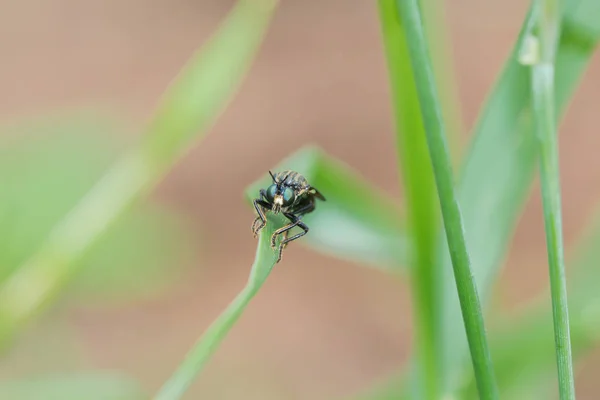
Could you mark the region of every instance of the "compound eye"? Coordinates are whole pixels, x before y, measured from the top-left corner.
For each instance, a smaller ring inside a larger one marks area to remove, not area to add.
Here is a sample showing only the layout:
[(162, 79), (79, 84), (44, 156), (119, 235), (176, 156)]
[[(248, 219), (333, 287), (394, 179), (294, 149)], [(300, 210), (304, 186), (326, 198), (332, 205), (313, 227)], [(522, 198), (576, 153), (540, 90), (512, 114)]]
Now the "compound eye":
[(293, 189), (289, 188), (285, 188), (285, 189), (283, 192), (283, 201), (284, 205), (288, 205), (292, 203), (295, 197), (295, 194)]
[(277, 187), (274, 183), (273, 185), (269, 186), (266, 191), (266, 196), (268, 201), (273, 202), (277, 191)]

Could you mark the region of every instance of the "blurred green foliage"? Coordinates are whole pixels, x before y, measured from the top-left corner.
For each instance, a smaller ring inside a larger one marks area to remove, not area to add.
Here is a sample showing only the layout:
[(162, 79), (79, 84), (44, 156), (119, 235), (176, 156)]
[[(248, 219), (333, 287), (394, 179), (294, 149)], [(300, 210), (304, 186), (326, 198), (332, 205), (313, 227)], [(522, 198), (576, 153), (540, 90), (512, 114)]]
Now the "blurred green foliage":
[[(0, 216), (0, 283), (26, 261), (38, 249), (54, 227), (93, 186), (129, 142), (119, 124), (101, 116), (74, 114), (51, 116), (2, 128), (0, 151)], [(151, 294), (173, 282), (192, 251), (189, 233), (182, 220), (172, 211), (150, 200), (128, 210), (79, 262), (81, 273), (70, 289), (89, 301), (95, 297), (103, 301), (125, 300)]]
[[(232, 97), (253, 60), (277, 2), (273, 0), (240, 0), (215, 34), (191, 59), (166, 92), (140, 143), (123, 152), (124, 144), (107, 140), (109, 129), (104, 122), (70, 120), (64, 125), (39, 125), (29, 133), (30, 127), (22, 130), (22, 135), (8, 135), (1, 154), (4, 158), (0, 163), (0, 177), (6, 180), (0, 201), (0, 237), (5, 240), (0, 246), (0, 342), (4, 349), (25, 325), (73, 287), (78, 295), (103, 300), (143, 293), (147, 295), (173, 281), (190, 250), (188, 233), (184, 229), (185, 225), (170, 212), (151, 204), (140, 204), (139, 200), (151, 190), (180, 158), (205, 134)], [(122, 381), (73, 380), (59, 381), (50, 377), (39, 385), (36, 380), (6, 384), (12, 399), (29, 398), (45, 391), (60, 398), (91, 398), (94, 393), (102, 398), (137, 399), (136, 395), (122, 388)], [(99, 381), (104, 393), (98, 389)]]
[[(23, 126), (7, 127), (0, 148), (0, 286), (18, 270), (40, 247), (59, 221), (83, 200), (106, 171), (120, 161), (123, 147), (130, 145), (122, 135), (106, 136), (121, 129), (103, 119), (64, 118)], [(514, 51), (481, 113), (469, 151), (461, 165), (457, 190), (464, 217), (465, 229), (475, 276), (484, 305), (490, 296), (533, 179), (536, 155), (532, 140), (528, 71), (517, 63)], [(167, 94), (137, 151), (149, 168), (135, 184), (140, 187), (123, 201), (123, 210), (155, 184), (210, 125), (229, 100), (255, 54), (271, 14), (272, 2), (245, 1), (203, 50), (196, 54)], [(312, 231), (299, 242), (327, 255), (374, 267), (402, 278), (412, 266), (413, 238), (405, 225), (416, 218), (347, 165), (314, 146), (307, 146), (283, 159), (273, 170), (294, 169), (300, 172), (328, 198), (315, 213), (305, 216)], [(116, 219), (105, 235), (94, 236), (88, 253), (72, 263), (79, 272), (67, 292), (88, 300), (125, 299), (153, 293), (173, 280), (189, 254), (189, 231), (176, 215), (153, 202), (138, 203)], [(495, 316), (490, 327), (490, 344), (502, 393), (509, 398), (547, 398), (546, 385), (552, 378), (554, 360), (549, 307), (546, 295), (520, 316)], [(476, 398), (462, 323), (445, 240), (439, 230), (434, 257), (441, 270), (440, 310), (442, 318), (444, 389), (458, 398)], [(557, 60), (557, 104), (563, 113), (600, 37), (600, 5), (592, 0), (565, 1), (564, 25)], [(0, 397), (21, 400), (39, 398), (69, 398), (136, 400), (141, 398), (136, 385), (120, 378), (92, 373), (1, 383)], [(577, 265), (570, 283), (573, 341), (576, 357), (586, 353), (600, 338), (600, 298), (596, 293), (599, 228), (590, 229), (587, 242), (574, 258)], [(370, 400), (407, 398), (409, 374), (402, 372), (361, 398)], [(244, 191), (249, 202), (271, 179), (265, 174)], [(412, 363), (405, 372), (414, 371)]]

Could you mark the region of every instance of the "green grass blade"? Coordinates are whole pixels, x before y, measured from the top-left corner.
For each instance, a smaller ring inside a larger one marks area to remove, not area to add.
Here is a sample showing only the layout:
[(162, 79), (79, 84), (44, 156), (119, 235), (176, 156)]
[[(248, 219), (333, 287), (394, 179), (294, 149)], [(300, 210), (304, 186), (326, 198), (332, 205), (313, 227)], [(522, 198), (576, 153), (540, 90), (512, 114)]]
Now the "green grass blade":
[(57, 295), (76, 272), (75, 264), (133, 202), (148, 191), (168, 170), (207, 130), (234, 93), (251, 62), (258, 48), (276, 4), (276, 0), (241, 0), (217, 33), (189, 63), (169, 89), (150, 126), (144, 143), (118, 161), (78, 204), (53, 230), (42, 247), (0, 287), (0, 343), (4, 343), (21, 326)]
[[(556, 379), (556, 356), (554, 351), (553, 319), (552, 312), (547, 306), (548, 291), (544, 291), (522, 311), (517, 315), (505, 315), (495, 321), (491, 329), (490, 344), (497, 376), (504, 397), (504, 393), (536, 380), (546, 384), (552, 378)], [(600, 341), (600, 299), (598, 295), (597, 284), (600, 280), (600, 271), (597, 267), (597, 261), (600, 256), (600, 221), (597, 215), (593, 223), (584, 234), (570, 257), (571, 270), (568, 284), (570, 293), (569, 304), (572, 311), (570, 315), (570, 324), (572, 348), (575, 359), (587, 355)], [(470, 379), (461, 390), (460, 398), (471, 399), (477, 398), (474, 382)]]
[(462, 156), (461, 135), (466, 130), (464, 124), (461, 103), (458, 93), (458, 81), (456, 77), (455, 68), (452, 51), (451, 36), (447, 26), (446, 15), (446, 9), (450, 4), (441, 3), (435, 0), (420, 0), (420, 4), (426, 36), (429, 43), (433, 65), (433, 69), (441, 100), (443, 118), (446, 123), (446, 129), (451, 157), (454, 165), (459, 165)]
[(559, 0), (539, 0), (536, 4), (537, 28), (535, 34), (528, 35), (524, 53), (529, 53), (527, 59), (531, 60), (531, 85), (534, 125), (539, 145), (542, 198), (547, 244), (552, 305), (554, 325), (555, 349), (557, 361), (559, 393), (561, 400), (575, 400), (575, 391), (569, 323), (566, 276), (565, 277), (564, 248), (562, 229), (561, 202), (559, 171), (557, 134), (554, 91), (556, 47), (560, 33), (561, 15)]
[(239, 318), (251, 300), (263, 285), (276, 262), (277, 252), (270, 249), (270, 239), (274, 231), (284, 225), (283, 218), (268, 214), (269, 219), (265, 227), (261, 232), (255, 258), (247, 285), (239, 293), (229, 305), (204, 333), (171, 377), (163, 386), (153, 400), (173, 400), (180, 399), (206, 364), (210, 357)]
[[(529, 79), (529, 70), (517, 62), (517, 54), (532, 18), (529, 13), (511, 56), (483, 111), (475, 130), (475, 138), (464, 164), (458, 189), (459, 200), (464, 206), (463, 211), (467, 240), (471, 245), (473, 271), (484, 305), (487, 301), (492, 286), (505, 255), (509, 241), (532, 184), (537, 159), (536, 142), (531, 119)], [(557, 54), (556, 87), (556, 103), (559, 114), (563, 114), (577, 84), (591, 58), (595, 46), (600, 38), (600, 29), (590, 22), (593, 15), (600, 19), (600, 4), (591, 0), (576, 1), (571, 0), (563, 21), (563, 30)], [(453, 341), (443, 348), (447, 390), (450, 394), (464, 377), (467, 348), (463, 327), (457, 320), (460, 310), (456, 298), (456, 289), (446, 281), (450, 278), (444, 267), (444, 306), (443, 335)], [(442, 252), (444, 265), (450, 265), (450, 258)]]
[(398, 7), (405, 32), (424, 124), (426, 136), (440, 202), (443, 220), (457, 287), (461, 308), (480, 396), (483, 399), (498, 399), (497, 389), (490, 357), (479, 298), (471, 270), (469, 255), (467, 249), (461, 212), (454, 189), (452, 169), (446, 143), (445, 133), (428, 53), (423, 31), (417, 0), (398, 0)]
[(441, 390), (440, 377), (441, 356), (440, 315), (438, 279), (439, 274), (435, 251), (437, 246), (439, 223), (435, 185), (423, 124), (406, 41), (399, 19), (395, 0), (379, 0), (379, 10), (392, 93), (396, 126), (396, 147), (399, 165), (404, 184), (409, 237), (411, 241), (410, 266), (414, 309), (413, 313), (417, 367), (417, 377), (414, 381), (424, 398), (434, 400), (438, 398)]
[[(537, 157), (535, 137), (532, 130), (530, 101), (529, 70), (517, 62), (517, 54), (531, 18), (529, 14), (513, 51), (483, 109), (475, 129), (474, 138), (462, 168), (458, 189), (459, 200), (463, 207), (464, 226), (470, 248), (473, 273), (484, 305), (503, 260), (512, 234), (532, 184)], [(600, 36), (600, 25), (596, 24), (600, 16), (600, 2), (593, 0), (567, 0), (564, 8), (563, 25), (556, 62), (556, 102), (559, 115), (563, 114), (575, 88), (590, 61)], [(443, 306), (442, 334), (447, 340), (443, 347), (444, 355), (443, 377), (446, 396), (450, 396), (470, 374), (465, 369), (468, 353), (468, 346), (465, 336), (455, 286), (452, 282), (447, 244), (442, 241), (439, 254), (442, 262)], [(389, 385), (393, 390), (399, 386)]]

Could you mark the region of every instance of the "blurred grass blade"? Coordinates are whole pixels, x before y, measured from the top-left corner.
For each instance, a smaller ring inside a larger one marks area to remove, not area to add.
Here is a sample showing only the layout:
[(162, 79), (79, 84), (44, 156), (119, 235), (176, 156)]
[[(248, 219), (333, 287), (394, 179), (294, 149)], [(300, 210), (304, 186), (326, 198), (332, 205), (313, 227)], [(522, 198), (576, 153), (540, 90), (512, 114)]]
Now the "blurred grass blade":
[(396, 151), (404, 185), (409, 239), (411, 243), (409, 257), (413, 303), (414, 334), (416, 351), (417, 376), (413, 381), (423, 398), (434, 400), (439, 398), (440, 388), (441, 344), (443, 339), (440, 335), (439, 292), (437, 280), (439, 263), (436, 262), (435, 253), (438, 238), (439, 218), (435, 186), (419, 104), (405, 36), (399, 20), (395, 0), (379, 0), (379, 12), (391, 86), (396, 127)]
[[(121, 148), (130, 142), (117, 122), (111, 118), (93, 113), (70, 111), (66, 113), (54, 113), (8, 124), (0, 128), (3, 134), (0, 143), (0, 243), (0, 284), (37, 250), (53, 228), (94, 184), (117, 158)], [(116, 301), (127, 301), (154, 294), (174, 281), (192, 252), (189, 233), (176, 213), (152, 201), (146, 201), (126, 212), (84, 257), (76, 263), (81, 272), (69, 291), (75, 290), (79, 301), (97, 299)], [(142, 280), (136, 278), (141, 275), (145, 276)]]
[(229, 102), (253, 60), (265, 33), (277, 4), (279, 0), (239, 0), (225, 21), (211, 40), (198, 50), (166, 92), (162, 102), (150, 126), (142, 149), (146, 160), (150, 165), (161, 170), (170, 167), (175, 159), (183, 154), (198, 137), (199, 133), (204, 133), (213, 123)]
[(117, 375), (106, 373), (94, 372), (92, 373), (71, 373), (67, 375), (59, 375), (45, 376), (39, 378), (0, 382), (0, 398), (8, 400), (83, 400), (144, 400), (149, 398), (142, 391), (138, 384), (126, 378)]
[(123, 215), (106, 234), (99, 238), (96, 244), (84, 255), (76, 266), (81, 272), (68, 290), (78, 299), (79, 304), (84, 301), (88, 304), (107, 306), (119, 306), (124, 302), (145, 300), (167, 289), (183, 275), (184, 269), (192, 259), (196, 262), (201, 259), (197, 253), (200, 245), (192, 239), (191, 231), (181, 215), (158, 205), (143, 201)]
[[(154, 400), (175, 400), (180, 399), (202, 369), (216, 349), (239, 318), (251, 300), (261, 288), (274, 267), (278, 253), (270, 248), (270, 240), (274, 231), (285, 225), (284, 219), (281, 215), (276, 216), (269, 213), (267, 223), (260, 234), (255, 258), (247, 284), (229, 305), (211, 325), (201, 337), (172, 376), (162, 387)], [(280, 235), (277, 243), (278, 247), (281, 239)]]
[(0, 287), (0, 344), (5, 343), (9, 336), (56, 295), (76, 272), (75, 263), (101, 236), (133, 202), (148, 191), (168, 170), (207, 130), (231, 97), (256, 53), (275, 6), (277, 0), (241, 0), (230, 14), (215, 36), (191, 60), (169, 89), (149, 128), (146, 139), (141, 146), (123, 157), (106, 174), (53, 230), (40, 250), (35, 254)]
[(398, 0), (398, 8), (405, 34), (420, 105), (427, 143), (439, 198), (446, 236), (465, 328), (467, 336), (480, 399), (498, 399), (498, 393), (488, 347), (482, 312), (476, 285), (471, 270), (471, 264), (467, 247), (460, 207), (455, 193), (451, 163), (446, 141), (444, 124), (442, 119), (437, 92), (434, 82), (432, 69), (424, 34), (417, 0)]
[(561, 12), (559, 0), (536, 0), (536, 32), (529, 34), (525, 44), (535, 43), (534, 49), (525, 49), (533, 53), (528, 59), (533, 60), (531, 67), (531, 86), (534, 126), (539, 144), (541, 185), (547, 245), (551, 294), (554, 325), (555, 349), (557, 361), (559, 394), (561, 400), (575, 400), (575, 387), (573, 371), (566, 281), (564, 259), (564, 246), (562, 230), (561, 201), (554, 89), (555, 58), (558, 39), (560, 34)]
[[(407, 264), (408, 243), (398, 205), (363, 179), (354, 171), (341, 162), (328, 155), (322, 150), (313, 146), (306, 146), (288, 157), (272, 168), (273, 171), (288, 169), (296, 170), (305, 176), (309, 182), (323, 193), (327, 201), (318, 203), (318, 212), (308, 214), (303, 218), (310, 227), (310, 234), (303, 237), (299, 242), (317, 251), (356, 263), (362, 263), (394, 273), (402, 273)], [(258, 194), (260, 189), (266, 187), (271, 183), (268, 175), (252, 183), (245, 191), (245, 197), (249, 204)]]

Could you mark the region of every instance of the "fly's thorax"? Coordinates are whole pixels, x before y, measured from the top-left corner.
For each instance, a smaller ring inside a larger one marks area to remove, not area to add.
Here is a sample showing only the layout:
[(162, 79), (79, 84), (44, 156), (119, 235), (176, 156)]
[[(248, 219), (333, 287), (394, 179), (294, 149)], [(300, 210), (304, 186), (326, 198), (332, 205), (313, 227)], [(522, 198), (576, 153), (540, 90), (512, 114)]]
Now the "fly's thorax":
[(308, 182), (307, 182), (306, 178), (297, 172), (289, 170), (285, 170), (277, 173), (274, 175), (276, 182), (282, 185), (292, 187), (297, 189), (308, 186)]

